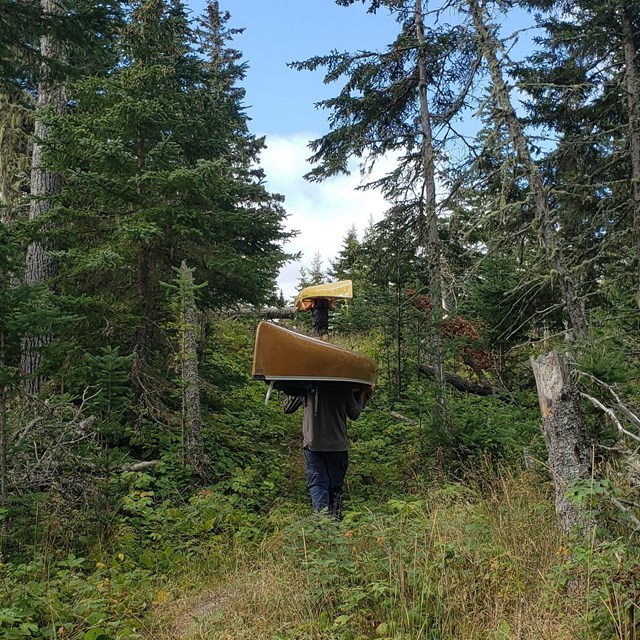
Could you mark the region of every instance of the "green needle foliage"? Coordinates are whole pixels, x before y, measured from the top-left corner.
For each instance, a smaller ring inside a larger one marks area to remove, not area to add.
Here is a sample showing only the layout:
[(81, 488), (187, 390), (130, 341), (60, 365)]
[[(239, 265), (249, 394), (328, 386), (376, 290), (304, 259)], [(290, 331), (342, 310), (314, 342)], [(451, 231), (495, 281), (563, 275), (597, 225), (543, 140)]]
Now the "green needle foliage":
[[(636, 2), (521, 2), (541, 12), (538, 35), (524, 64), (514, 64), (499, 19), (514, 3), (458, 2), (435, 8), (420, 0), (338, 0), (397, 21), (397, 38), (381, 52), (332, 53), (293, 65), (301, 69), (325, 68), (327, 82), (341, 82), (337, 95), (321, 104), (330, 111), (330, 132), (313, 142), (312, 182), (394, 158), (390, 173), (373, 182), (391, 201), (385, 220), (362, 231), (351, 228), (331, 260), (318, 254), (300, 282), (353, 279), (355, 298), (332, 312), (331, 342), (376, 358), (379, 384), (359, 420), (349, 424), (350, 454), (343, 523), (311, 516), (300, 447), (300, 416), (284, 416), (279, 392), (265, 405), (265, 384), (250, 379), (256, 324), (245, 312), (275, 298), (274, 279), (286, 256), (283, 197), (269, 192), (258, 159), (265, 142), (250, 133), (242, 86), (246, 69), (225, 11), (214, 1), (194, 20), (179, 0), (136, 0), (130, 3), (67, 0), (58, 16), (42, 16), (36, 3), (0, 0), (0, 454), (0, 637), (89, 640), (196, 638), (288, 640), (595, 638), (631, 639), (637, 635), (639, 513), (637, 439), (639, 326), (634, 275), (638, 258), (633, 143), (629, 50), (640, 45)], [(555, 239), (588, 310), (588, 334), (571, 355), (592, 443), (593, 475), (567, 487), (568, 496), (587, 513), (593, 525), (578, 538), (558, 530), (531, 360), (550, 345), (566, 350), (559, 279), (541, 242), (530, 177), (542, 179)], [(66, 85), (67, 108), (41, 114), (48, 127), (44, 163), (63, 179), (49, 211), (35, 222), (27, 222), (34, 102), (41, 73)], [(488, 61), (496, 60), (517, 112), (507, 114), (485, 80), (467, 10), (472, 6), (491, 32)], [(43, 346), (45, 382), (38, 397), (23, 393), (20, 350), (25, 332), (50, 338)], [(52, 251), (56, 274), (38, 289), (21, 286), (26, 246), (35, 240)], [(65, 61), (43, 61), (36, 48), (42, 34), (65, 46)], [(440, 421), (438, 404), (444, 389), (449, 416)], [(444, 380), (432, 375), (434, 361), (444, 363)], [(525, 146), (513, 147), (514, 129)]]
[(60, 268), (57, 284), (63, 292), (83, 298), (88, 328), (104, 322), (120, 344), (150, 349), (157, 339), (156, 328), (166, 315), (160, 283), (171, 279), (172, 268), (187, 258), (200, 279), (210, 283), (201, 298), (211, 309), (239, 301), (259, 303), (273, 294), (275, 273), (286, 257), (280, 246), (289, 235), (281, 229), (284, 216), (281, 197), (265, 191), (257, 161), (264, 142), (249, 134), (242, 106), (243, 91), (235, 86), (245, 72), (236, 52), (226, 44), (233, 34), (225, 28), (226, 17), (212, 4), (197, 27), (188, 19), (182, 3), (147, 0), (132, 5), (126, 24), (117, 38), (118, 64), (103, 74), (82, 78), (71, 85), (72, 110), (66, 115), (49, 119), (54, 132), (47, 150), (48, 163), (65, 177), (65, 187), (47, 224), (47, 234), (53, 239)]

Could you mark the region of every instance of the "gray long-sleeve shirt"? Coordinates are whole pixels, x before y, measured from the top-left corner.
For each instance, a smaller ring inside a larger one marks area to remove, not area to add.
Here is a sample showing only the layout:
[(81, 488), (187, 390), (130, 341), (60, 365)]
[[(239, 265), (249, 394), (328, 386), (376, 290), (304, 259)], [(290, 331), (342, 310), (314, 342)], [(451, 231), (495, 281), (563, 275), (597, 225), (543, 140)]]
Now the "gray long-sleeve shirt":
[(337, 382), (321, 382), (316, 384), (303, 396), (287, 396), (284, 403), (284, 412), (288, 414), (295, 412), (300, 406), (304, 406), (303, 427), (303, 447), (313, 451), (344, 451), (348, 450), (347, 427), (347, 418), (354, 420), (358, 418), (362, 410), (362, 403), (356, 399), (353, 389), (353, 384)]

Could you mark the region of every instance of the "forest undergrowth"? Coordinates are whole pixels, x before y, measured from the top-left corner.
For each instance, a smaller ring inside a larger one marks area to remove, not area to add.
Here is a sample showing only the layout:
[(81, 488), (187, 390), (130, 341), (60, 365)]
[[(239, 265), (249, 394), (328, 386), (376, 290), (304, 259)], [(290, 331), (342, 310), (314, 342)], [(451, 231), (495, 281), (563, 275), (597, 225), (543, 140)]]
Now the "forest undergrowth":
[[(425, 639), (434, 640), (624, 638), (628, 603), (635, 598), (639, 561), (625, 538), (588, 531), (571, 540), (561, 535), (556, 522), (552, 487), (546, 470), (534, 394), (522, 392), (517, 399), (450, 395), (452, 420), (443, 431), (431, 423), (429, 381), (415, 380), (399, 400), (383, 384), (359, 420), (350, 424), (351, 446), (344, 521), (310, 514), (300, 447), (300, 416), (284, 416), (278, 394), (265, 406), (263, 384), (248, 379), (253, 329), (222, 322), (211, 335), (218, 349), (207, 357), (208, 376), (215, 381), (225, 371), (224, 395), (212, 385), (205, 400), (210, 484), (195, 488), (180, 466), (178, 454), (165, 441), (165, 454), (152, 470), (110, 472), (77, 502), (63, 486), (15, 504), (0, 571), (0, 638), (123, 640), (233, 639), (306, 640)], [(375, 355), (375, 341), (349, 338), (349, 346)]]
[(149, 631), (149, 637), (170, 638), (270, 639), (459, 638), (575, 638), (580, 629), (586, 631), (583, 588), (567, 588), (566, 550), (555, 526), (555, 516), (548, 491), (538, 475), (527, 473), (516, 476), (508, 472), (480, 482), (442, 483), (423, 491), (350, 510), (342, 524), (325, 518), (295, 517), (277, 511), (272, 515), (279, 523), (249, 554), (239, 552), (220, 578), (210, 580), (194, 571), (188, 582), (206, 585), (203, 591), (184, 598), (178, 589), (157, 610), (156, 622)]

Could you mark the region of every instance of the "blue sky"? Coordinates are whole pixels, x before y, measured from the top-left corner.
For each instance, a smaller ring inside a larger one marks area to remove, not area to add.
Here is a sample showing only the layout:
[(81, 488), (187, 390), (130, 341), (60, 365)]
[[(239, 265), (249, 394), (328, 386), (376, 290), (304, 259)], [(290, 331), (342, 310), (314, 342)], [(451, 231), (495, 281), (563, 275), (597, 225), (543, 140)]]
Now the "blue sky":
[[(248, 68), (243, 86), (246, 91), (245, 103), (251, 132), (266, 137), (267, 147), (261, 162), (267, 176), (267, 185), (270, 191), (284, 194), (288, 228), (298, 231), (298, 235), (285, 248), (288, 252), (302, 254), (301, 260), (285, 265), (277, 281), (287, 298), (295, 296), (301, 266), (309, 266), (316, 252), (320, 253), (326, 266), (339, 250), (349, 229), (353, 224), (361, 233), (370, 219), (379, 220), (388, 206), (377, 192), (362, 193), (355, 188), (362, 182), (357, 170), (350, 176), (337, 177), (320, 184), (307, 183), (302, 177), (311, 167), (305, 160), (310, 154), (307, 142), (328, 132), (327, 112), (316, 108), (314, 103), (337, 93), (339, 86), (324, 86), (322, 72), (299, 72), (287, 67), (287, 63), (338, 50), (380, 49), (393, 40), (396, 32), (396, 22), (386, 14), (369, 15), (362, 4), (341, 8), (332, 0), (220, 0), (220, 8), (231, 13), (230, 27), (245, 29), (234, 39), (233, 46), (241, 51)], [(195, 14), (202, 12), (205, 0), (188, 0), (188, 5)]]
[[(364, 6), (360, 4), (349, 7), (338, 7), (333, 0), (220, 0), (220, 6), (231, 13), (230, 25), (237, 28), (245, 28), (245, 33), (236, 37), (235, 46), (243, 52), (248, 68), (246, 83), (248, 113), (252, 118), (251, 126), (255, 133), (285, 135), (302, 132), (321, 133), (326, 130), (326, 112), (315, 108), (314, 103), (333, 94), (335, 88), (323, 86), (321, 72), (299, 72), (287, 67), (287, 63), (326, 53), (333, 49), (353, 51), (364, 48), (383, 48), (394, 36), (396, 27), (393, 19), (381, 13), (375, 15), (367, 14)], [(199, 0), (191, 0), (191, 6), (196, 7)]]
[[(235, 38), (233, 46), (241, 51), (248, 68), (243, 86), (246, 91), (245, 103), (251, 132), (266, 137), (267, 147), (260, 162), (266, 173), (268, 189), (285, 196), (285, 207), (289, 215), (287, 226), (299, 233), (285, 248), (289, 252), (302, 254), (301, 260), (285, 265), (277, 281), (287, 298), (294, 297), (301, 266), (309, 266), (316, 251), (323, 257), (325, 268), (340, 249), (345, 235), (353, 224), (360, 234), (371, 220), (379, 220), (388, 206), (376, 191), (357, 191), (361, 179), (356, 167), (351, 175), (335, 177), (320, 184), (306, 182), (302, 177), (310, 168), (306, 160), (310, 154), (308, 142), (328, 132), (327, 112), (316, 108), (314, 103), (337, 94), (342, 85), (324, 85), (322, 69), (316, 72), (296, 71), (287, 67), (287, 63), (325, 54), (331, 51), (381, 50), (395, 38), (398, 24), (384, 11), (369, 15), (361, 2), (345, 8), (337, 5), (333, 0), (220, 0), (220, 8), (231, 13), (229, 26), (246, 30)], [(205, 5), (204, 0), (186, 0), (193, 13), (200, 13)], [(378, 176), (386, 171), (383, 163), (378, 170)]]

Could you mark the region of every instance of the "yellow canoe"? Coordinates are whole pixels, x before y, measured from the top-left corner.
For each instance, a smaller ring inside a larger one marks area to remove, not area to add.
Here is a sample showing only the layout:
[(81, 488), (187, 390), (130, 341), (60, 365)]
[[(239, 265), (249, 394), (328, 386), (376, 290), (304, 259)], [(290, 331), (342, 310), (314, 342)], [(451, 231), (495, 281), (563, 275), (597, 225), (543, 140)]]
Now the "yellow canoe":
[(310, 286), (301, 290), (295, 300), (295, 306), (297, 310), (304, 311), (308, 309), (308, 305), (304, 303), (317, 298), (322, 298), (330, 300), (343, 299), (351, 299), (353, 296), (352, 280), (345, 280), (333, 283)]
[(314, 338), (308, 337), (267, 322), (261, 322), (257, 327), (252, 374), (253, 378), (275, 383), (277, 388), (291, 387), (292, 382), (334, 381), (351, 382), (357, 385), (371, 386), (375, 383), (377, 367), (375, 361), (363, 355)]

